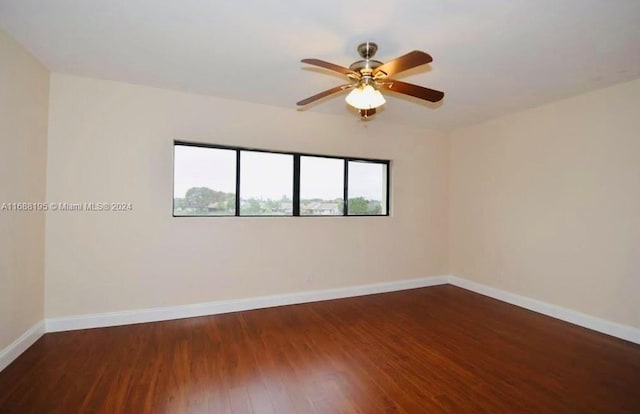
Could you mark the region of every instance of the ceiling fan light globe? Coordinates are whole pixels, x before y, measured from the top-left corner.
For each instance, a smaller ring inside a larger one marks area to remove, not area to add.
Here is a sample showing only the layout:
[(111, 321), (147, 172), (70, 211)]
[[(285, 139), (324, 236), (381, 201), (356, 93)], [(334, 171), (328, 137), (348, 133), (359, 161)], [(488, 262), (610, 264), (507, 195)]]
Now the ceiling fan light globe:
[(348, 104), (358, 109), (364, 110), (377, 108), (385, 104), (386, 101), (381, 93), (370, 85), (366, 85), (363, 87), (354, 88), (347, 96), (345, 100)]

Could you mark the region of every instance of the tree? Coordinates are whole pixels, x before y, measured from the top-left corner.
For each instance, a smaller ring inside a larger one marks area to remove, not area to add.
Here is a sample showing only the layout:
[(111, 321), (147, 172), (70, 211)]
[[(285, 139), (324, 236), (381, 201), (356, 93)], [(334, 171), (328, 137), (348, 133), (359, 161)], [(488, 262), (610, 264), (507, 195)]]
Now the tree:
[(186, 203), (188, 207), (194, 209), (194, 211), (199, 213), (203, 213), (207, 211), (208, 205), (214, 202), (215, 197), (215, 193), (212, 189), (205, 187), (194, 187), (189, 189), (186, 193), (185, 198)]
[(226, 211), (231, 212), (235, 211), (236, 205), (236, 198), (234, 193), (225, 193), (224, 200), (223, 205)]
[(380, 202), (376, 200), (368, 200), (362, 197), (358, 197), (349, 199), (348, 206), (348, 213), (351, 215), (377, 215), (382, 213), (382, 207)]
[(376, 200), (372, 200), (368, 202), (368, 214), (381, 214), (382, 212), (382, 206), (380, 202)]
[(357, 197), (355, 198), (350, 198), (348, 201), (348, 214), (355, 215), (359, 215), (370, 214), (368, 211), (368, 204), (367, 200), (362, 197)]
[(186, 200), (183, 198), (174, 198), (174, 210), (179, 211), (180, 211), (184, 210), (187, 206)]
[(206, 187), (192, 187), (187, 192), (184, 199), (184, 204), (189, 208), (193, 209), (195, 213), (204, 214), (209, 213), (209, 206), (213, 205), (218, 209), (222, 210), (229, 209), (230, 205), (229, 201), (233, 198), (232, 210), (235, 205), (235, 195), (220, 191), (216, 191)]
[(292, 202), (291, 198), (289, 198), (286, 194), (282, 196), (280, 200), (281, 203), (290, 203)]
[(247, 200), (246, 204), (244, 205), (242, 209), (242, 213), (246, 215), (259, 215), (263, 213), (263, 211), (261, 207), (260, 201), (254, 198), (250, 198), (252, 199)]
[(280, 206), (280, 202), (277, 200), (271, 199), (267, 199), (264, 203), (264, 207), (269, 213), (273, 213), (278, 211)]

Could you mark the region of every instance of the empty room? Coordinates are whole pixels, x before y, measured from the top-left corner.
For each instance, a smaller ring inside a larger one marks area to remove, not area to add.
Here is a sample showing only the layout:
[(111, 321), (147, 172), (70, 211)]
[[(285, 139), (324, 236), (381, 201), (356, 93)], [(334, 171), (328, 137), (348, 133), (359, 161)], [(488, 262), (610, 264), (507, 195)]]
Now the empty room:
[(0, 0), (0, 413), (276, 413), (428, 413), (640, 413), (640, 3), (636, 0), (459, 0), (231, 2), (203, 0)]

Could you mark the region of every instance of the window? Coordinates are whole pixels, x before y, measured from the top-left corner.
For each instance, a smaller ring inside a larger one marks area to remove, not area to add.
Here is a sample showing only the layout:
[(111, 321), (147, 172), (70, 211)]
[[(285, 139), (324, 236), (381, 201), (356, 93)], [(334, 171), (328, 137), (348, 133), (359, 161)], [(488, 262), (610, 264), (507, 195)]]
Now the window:
[(389, 215), (389, 167), (390, 161), (282, 152), (181, 142), (175, 141), (174, 146), (174, 186), (173, 215), (177, 217), (196, 216), (384, 216)]
[(174, 149), (174, 196), (173, 215), (178, 216), (233, 216), (236, 212), (236, 151), (224, 149), (176, 145)]
[(242, 150), (240, 154), (240, 215), (244, 216), (267, 215), (293, 215), (292, 195), (293, 189), (293, 155), (285, 154), (250, 151)]
[(300, 215), (344, 215), (344, 160), (335, 158), (330, 158), (310, 156), (300, 156)]
[(381, 214), (386, 215), (387, 181), (387, 165), (380, 163), (374, 163), (358, 161), (348, 161), (348, 215), (377, 215)]

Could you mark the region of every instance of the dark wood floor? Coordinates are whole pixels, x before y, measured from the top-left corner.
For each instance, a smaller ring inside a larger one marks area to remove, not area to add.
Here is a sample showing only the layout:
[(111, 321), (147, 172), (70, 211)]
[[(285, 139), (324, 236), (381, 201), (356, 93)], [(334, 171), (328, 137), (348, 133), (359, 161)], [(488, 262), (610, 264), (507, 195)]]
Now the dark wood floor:
[(0, 374), (0, 413), (10, 413), (360, 413), (640, 413), (640, 347), (447, 285), (394, 293), (181, 320), (79, 331), (47, 334)]

